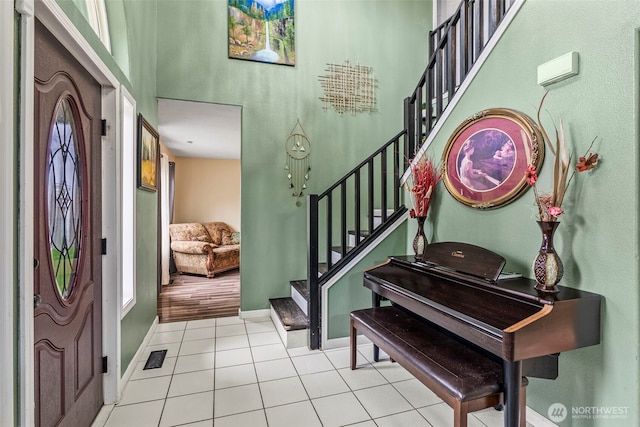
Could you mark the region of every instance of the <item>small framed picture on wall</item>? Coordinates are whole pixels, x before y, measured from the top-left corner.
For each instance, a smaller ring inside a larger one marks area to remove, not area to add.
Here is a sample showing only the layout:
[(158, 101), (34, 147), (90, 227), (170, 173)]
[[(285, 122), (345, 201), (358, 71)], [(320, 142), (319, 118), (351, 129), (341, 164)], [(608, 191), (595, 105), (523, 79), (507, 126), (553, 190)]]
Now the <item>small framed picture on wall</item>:
[(158, 168), (159, 154), (159, 134), (144, 118), (141, 113), (138, 116), (138, 155), (137, 180), (138, 188), (153, 192), (157, 191)]

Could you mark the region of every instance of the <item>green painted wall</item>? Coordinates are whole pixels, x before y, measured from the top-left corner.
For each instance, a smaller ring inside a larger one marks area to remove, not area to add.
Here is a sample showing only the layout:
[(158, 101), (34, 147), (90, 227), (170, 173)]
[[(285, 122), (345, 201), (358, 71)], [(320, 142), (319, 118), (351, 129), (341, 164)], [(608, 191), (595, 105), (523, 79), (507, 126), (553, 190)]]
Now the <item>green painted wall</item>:
[[(427, 38), (431, 22), (431, 2), (422, 0), (352, 1), (298, 1), (295, 6), (296, 32), (296, 66), (292, 67), (229, 59), (227, 52), (227, 1), (189, 1), (187, 8), (182, 2), (158, 0), (158, 97), (242, 105), (241, 227), (243, 243), (241, 251), (242, 311), (268, 308), (268, 298), (289, 295), (289, 281), (306, 277), (306, 203), (296, 208), (284, 169), (284, 143), (299, 118), (312, 146), (309, 193), (320, 193), (402, 128), (402, 101), (413, 89), (426, 64)], [(326, 63), (342, 64), (345, 59), (372, 67), (378, 80), (378, 112), (354, 116), (323, 110), (319, 99), (323, 94), (317, 77), (325, 73)]]
[[(604, 295), (602, 345), (566, 352), (560, 356), (560, 375), (556, 381), (532, 379), (527, 392), (529, 406), (545, 416), (550, 405), (556, 402), (564, 404), (568, 409), (590, 407), (628, 407), (628, 418), (620, 420), (600, 419), (566, 419), (560, 426), (625, 426), (640, 425), (638, 402), (638, 188), (638, 75), (640, 3), (636, 1), (569, 1), (529, 0), (525, 4), (438, 135), (432, 147), (433, 152), (441, 153), (449, 136), (464, 119), (481, 110), (493, 107), (513, 108), (533, 116), (545, 89), (537, 85), (537, 66), (570, 51), (578, 51), (580, 56), (580, 75), (550, 86), (545, 107), (556, 120), (563, 119), (572, 150), (581, 155), (595, 135), (599, 137), (594, 149), (602, 156), (599, 168), (593, 174), (576, 176), (563, 205), (565, 210), (555, 242), (566, 268), (562, 284)], [(529, 192), (512, 204), (496, 210), (477, 211), (457, 203), (442, 186), (432, 214), (435, 221), (435, 241), (460, 240), (484, 246), (504, 255), (508, 260), (507, 269), (529, 273), (530, 264), (540, 245), (541, 236), (534, 218), (533, 193)], [(540, 190), (551, 183), (552, 163), (546, 162), (537, 185)]]
[[(125, 371), (143, 340), (157, 314), (157, 194), (138, 189), (136, 196), (136, 304), (122, 320), (122, 351), (121, 370)], [(124, 8), (127, 25), (129, 61), (129, 73), (137, 109), (153, 127), (157, 129), (156, 72), (157, 56), (157, 23), (156, 19), (157, 1), (124, 1)]]
[[(60, 7), (96, 53), (109, 69), (116, 77), (120, 83), (124, 84), (127, 89), (131, 91), (131, 84), (112, 56), (102, 43), (91, 27), (86, 17), (86, 5), (82, 10), (78, 9), (78, 0), (56, 0)], [(118, 2), (122, 3), (127, 0), (107, 0), (111, 2)]]
[(73, 2), (75, 6), (85, 19), (87, 21), (89, 21), (88, 12), (86, 1), (87, 0), (66, 0)]
[(127, 22), (127, 16), (125, 11), (124, 0), (105, 0), (105, 5), (107, 10), (107, 14), (109, 22), (109, 27), (118, 30), (110, 32), (111, 54), (124, 75), (130, 79), (129, 54), (129, 40)]
[(349, 313), (356, 309), (372, 307), (371, 291), (363, 286), (363, 272), (370, 267), (380, 264), (386, 261), (390, 255), (401, 255), (406, 254), (407, 237), (408, 229), (407, 222), (405, 222), (389, 236), (333, 286), (329, 289), (328, 310), (328, 318), (322, 320), (328, 322), (328, 339), (348, 337), (350, 332), (349, 321)]
[[(129, 52), (128, 71), (128, 79), (116, 60), (104, 47), (90, 26), (82, 12), (76, 7), (76, 2), (71, 0), (58, 0), (59, 5), (121, 83), (129, 90), (136, 100), (137, 110), (157, 129), (156, 75), (157, 51), (156, 19), (157, 1), (141, 1), (109, 0), (109, 9), (124, 10), (125, 20), (121, 16), (112, 23), (111, 32), (116, 34), (119, 30), (117, 26), (126, 24), (126, 32), (130, 39), (112, 38), (112, 51), (117, 52)], [(137, 266), (136, 279), (136, 304), (122, 320), (121, 330), (122, 334), (122, 373), (126, 370), (157, 314), (157, 292), (156, 288), (157, 274), (157, 194), (138, 189), (136, 199), (136, 236), (137, 240), (136, 257)], [(104, 284), (104, 286), (117, 286), (114, 284)]]

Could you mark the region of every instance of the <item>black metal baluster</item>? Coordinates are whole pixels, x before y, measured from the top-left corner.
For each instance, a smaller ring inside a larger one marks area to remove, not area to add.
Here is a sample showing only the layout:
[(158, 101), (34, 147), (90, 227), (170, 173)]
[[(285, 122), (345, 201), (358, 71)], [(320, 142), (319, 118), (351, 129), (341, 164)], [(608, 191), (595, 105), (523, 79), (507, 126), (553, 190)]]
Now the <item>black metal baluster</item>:
[(346, 239), (347, 231), (346, 223), (347, 221), (347, 196), (346, 179), (341, 184), (340, 215), (340, 243), (341, 257), (345, 256), (347, 252), (347, 237)]
[(361, 226), (361, 191), (360, 172), (359, 168), (355, 173), (355, 185), (354, 183), (355, 191), (355, 219), (355, 247), (360, 246)]

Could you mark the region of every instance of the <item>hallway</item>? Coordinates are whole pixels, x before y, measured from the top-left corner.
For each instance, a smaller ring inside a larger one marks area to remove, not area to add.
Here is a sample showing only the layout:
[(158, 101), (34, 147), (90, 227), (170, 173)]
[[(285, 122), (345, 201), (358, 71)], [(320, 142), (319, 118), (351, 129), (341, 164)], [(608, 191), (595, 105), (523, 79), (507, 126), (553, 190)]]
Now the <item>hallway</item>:
[[(220, 318), (159, 324), (147, 347), (143, 353), (118, 405), (104, 408), (92, 427), (164, 427), (168, 426), (209, 427), (252, 427), (353, 426), (364, 427), (419, 426), (448, 427), (453, 421), (453, 411), (400, 366), (386, 361), (372, 363), (372, 345), (359, 345), (358, 370), (349, 370), (349, 349), (345, 348), (322, 351), (310, 351), (305, 347), (286, 350), (270, 318), (241, 320), (237, 317)], [(475, 413), (469, 417), (469, 427), (502, 427), (502, 412), (489, 409)], [(162, 368), (142, 370), (151, 351), (168, 349)]]

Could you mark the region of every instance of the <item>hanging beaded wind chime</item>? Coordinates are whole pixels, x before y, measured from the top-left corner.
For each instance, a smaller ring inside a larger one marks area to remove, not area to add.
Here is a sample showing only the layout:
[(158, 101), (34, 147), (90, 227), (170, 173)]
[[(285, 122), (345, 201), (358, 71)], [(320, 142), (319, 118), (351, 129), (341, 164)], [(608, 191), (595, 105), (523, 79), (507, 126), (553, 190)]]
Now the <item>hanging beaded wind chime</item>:
[(298, 119), (296, 124), (290, 133), (285, 143), (286, 157), (286, 163), (284, 168), (287, 172), (287, 177), (290, 181), (289, 188), (293, 190), (292, 196), (296, 198), (296, 206), (302, 206), (301, 198), (304, 197), (304, 191), (307, 187), (306, 182), (309, 178), (311, 145)]

